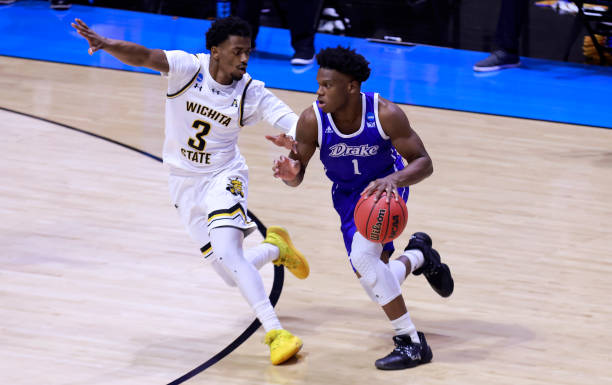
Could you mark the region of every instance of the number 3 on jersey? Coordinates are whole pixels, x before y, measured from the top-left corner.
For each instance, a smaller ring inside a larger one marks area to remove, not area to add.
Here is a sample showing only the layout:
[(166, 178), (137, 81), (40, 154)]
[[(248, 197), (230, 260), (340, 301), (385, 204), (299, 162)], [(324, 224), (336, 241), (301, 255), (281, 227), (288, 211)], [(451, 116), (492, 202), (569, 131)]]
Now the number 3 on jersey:
[(198, 151), (203, 151), (206, 145), (206, 141), (203, 137), (209, 134), (211, 126), (209, 123), (199, 120), (195, 120), (192, 125), (193, 128), (197, 130), (201, 127), (203, 128), (200, 131), (196, 133), (195, 138), (189, 138), (188, 142), (187, 142), (189, 146)]

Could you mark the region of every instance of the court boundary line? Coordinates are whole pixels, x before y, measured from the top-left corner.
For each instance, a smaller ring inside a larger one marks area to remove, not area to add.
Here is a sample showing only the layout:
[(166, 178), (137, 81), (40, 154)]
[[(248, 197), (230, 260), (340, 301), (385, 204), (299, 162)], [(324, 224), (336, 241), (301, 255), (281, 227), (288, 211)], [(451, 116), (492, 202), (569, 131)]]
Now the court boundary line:
[[(255, 319), (241, 334), (222, 350), (206, 361), (178, 378), (168, 383), (168, 385), (177, 385), (186, 381), (199, 374), (228, 355), (248, 339), (262, 325), (256, 317)], [(91, 132), (66, 124), (27, 113), (0, 106), (0, 110), (39, 120), (88, 135), (120, 146), (146, 156), (159, 162), (162, 162), (162, 158), (132, 146), (98, 134)], [(281, 295), (284, 281), (284, 267), (274, 265), (274, 277), (272, 287), (269, 296), (272, 306), (275, 307)], [(256, 224), (259, 231), (264, 238), (266, 235), (267, 229), (263, 223), (249, 210), (248, 215)]]

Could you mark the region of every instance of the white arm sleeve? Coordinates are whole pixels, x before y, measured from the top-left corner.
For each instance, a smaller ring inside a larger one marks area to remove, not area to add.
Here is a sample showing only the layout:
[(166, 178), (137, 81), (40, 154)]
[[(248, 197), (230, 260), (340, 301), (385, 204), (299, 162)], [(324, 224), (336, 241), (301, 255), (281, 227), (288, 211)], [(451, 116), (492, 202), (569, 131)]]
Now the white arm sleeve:
[(171, 51), (164, 51), (166, 55), (169, 66), (169, 70), (168, 73), (162, 73), (162, 76), (168, 76), (168, 94), (172, 94), (178, 91), (187, 84), (199, 70), (200, 66), (200, 62), (197, 56), (180, 50), (173, 50)]
[[(297, 123), (297, 117), (293, 111), (281, 100), (265, 88), (264, 82), (253, 80), (247, 91), (245, 98), (245, 112), (244, 125), (251, 125), (263, 120), (267, 121), (268, 123), (285, 132), (289, 132), (293, 126), (295, 132), (293, 118)], [(285, 118), (286, 115), (293, 115), (294, 118), (290, 117)]]
[(274, 123), (274, 127), (280, 130), (295, 139), (296, 135), (296, 128), (298, 117), (295, 113), (292, 112), (282, 116)]

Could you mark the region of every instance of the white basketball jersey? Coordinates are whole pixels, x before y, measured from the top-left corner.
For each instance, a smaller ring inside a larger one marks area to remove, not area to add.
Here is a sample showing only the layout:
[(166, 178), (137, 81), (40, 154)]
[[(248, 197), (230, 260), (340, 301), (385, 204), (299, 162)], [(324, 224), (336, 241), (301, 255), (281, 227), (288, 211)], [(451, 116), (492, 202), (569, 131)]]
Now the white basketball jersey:
[[(163, 162), (176, 171), (186, 171), (190, 173), (214, 172), (224, 168), (224, 166), (241, 156), (237, 143), (239, 133), (243, 125), (256, 123), (263, 118), (272, 122), (291, 111), (288, 107), (264, 88), (264, 84), (245, 74), (241, 80), (235, 81), (230, 85), (219, 84), (209, 74), (209, 54), (191, 55), (181, 51), (166, 51), (170, 67), (165, 119), (165, 139), (163, 153)], [(262, 105), (263, 99), (268, 102)]]

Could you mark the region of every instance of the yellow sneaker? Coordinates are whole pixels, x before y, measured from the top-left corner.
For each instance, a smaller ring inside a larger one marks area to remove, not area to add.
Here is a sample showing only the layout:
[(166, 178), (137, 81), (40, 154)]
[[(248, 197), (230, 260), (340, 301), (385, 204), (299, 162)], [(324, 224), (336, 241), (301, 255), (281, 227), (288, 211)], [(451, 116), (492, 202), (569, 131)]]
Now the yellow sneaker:
[(288, 360), (300, 351), (303, 345), (302, 341), (299, 337), (292, 335), (289, 331), (282, 329), (275, 329), (270, 331), (266, 334), (264, 342), (270, 347), (270, 359), (273, 365), (278, 365)]
[(307, 261), (303, 255), (296, 249), (292, 243), (288, 233), (284, 228), (277, 226), (270, 226), (267, 230), (267, 235), (263, 242), (273, 244), (279, 248), (279, 257), (272, 262), (276, 265), (283, 265), (295, 276), (300, 279), (305, 279), (309, 274), (309, 266)]

